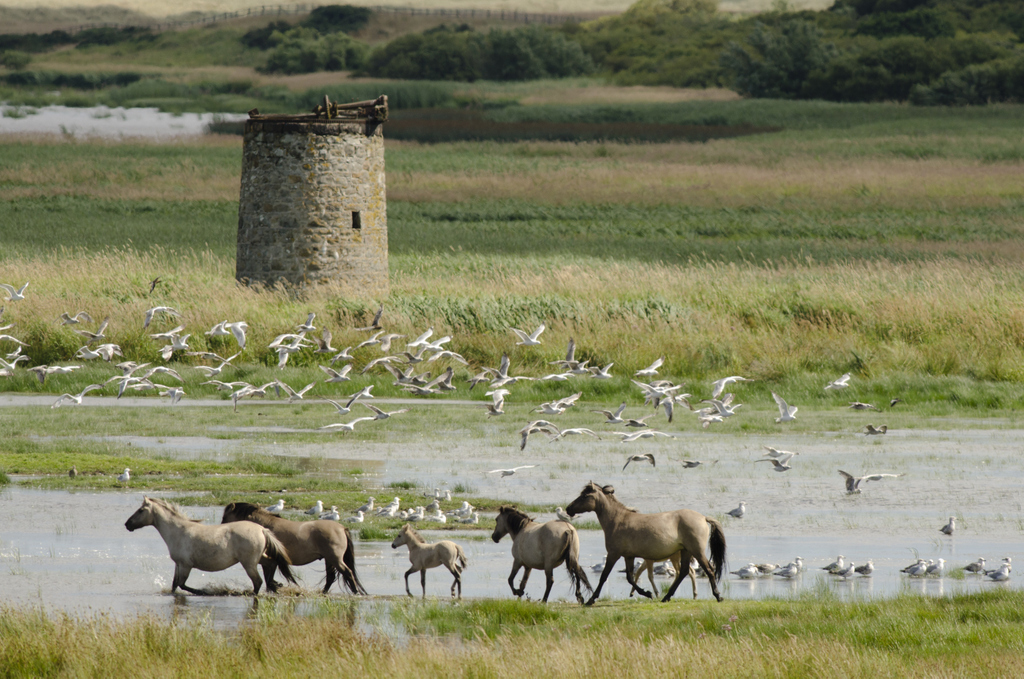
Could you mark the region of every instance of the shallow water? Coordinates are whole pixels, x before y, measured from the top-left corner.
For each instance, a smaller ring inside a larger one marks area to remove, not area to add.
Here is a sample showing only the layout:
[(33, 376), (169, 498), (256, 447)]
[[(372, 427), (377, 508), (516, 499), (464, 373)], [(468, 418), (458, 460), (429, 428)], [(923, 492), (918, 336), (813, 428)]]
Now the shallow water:
[[(129, 533), (122, 524), (140, 504), (140, 492), (75, 492), (30, 490), (13, 485), (0, 493), (0, 513), (5, 519), (0, 539), (0, 598), (4, 603), (83, 615), (104, 611), (120, 617), (146, 613), (169, 619), (184, 614), (203, 614), (218, 628), (231, 628), (252, 614), (250, 596), (172, 597), (167, 593), (174, 566), (157, 531), (148, 527)], [(727, 525), (729, 562), (733, 569), (755, 560), (785, 562), (799, 554), (808, 562), (807, 572), (796, 580), (766, 579), (742, 581), (728, 575), (722, 587), (726, 599), (788, 597), (816, 587), (828, 587), (844, 598), (889, 596), (901, 592), (917, 592), (943, 596), (995, 587), (1018, 587), (1017, 582), (991, 583), (980, 578), (911, 580), (897, 571), (915, 559), (907, 544), (891, 537), (751, 535)], [(509, 538), (495, 545), (486, 533), (438, 533), (424, 530), (427, 540), (454, 539), (462, 545), (470, 563), (464, 574), (463, 593), (466, 598), (511, 598), (507, 580), (511, 565)], [(360, 579), (372, 597), (360, 600), (366, 617), (380, 597), (404, 596), (403, 573), (409, 567), (406, 548), (392, 549), (388, 543), (356, 541), (357, 567)], [(1004, 556), (1021, 557), (1020, 541), (967, 535), (918, 545), (921, 558), (945, 558), (951, 565), (962, 565), (982, 554), (994, 562)], [(872, 557), (877, 570), (873, 577), (843, 580), (825, 575), (817, 568), (828, 563), (840, 552), (856, 562)], [(188, 583), (196, 588), (221, 587), (244, 593), (251, 586), (240, 565), (218, 573), (193, 572)], [(581, 560), (595, 585), (599, 575), (588, 569), (604, 557), (603, 536), (599, 531), (581, 530)], [(447, 598), (452, 578), (441, 568), (428, 572), (427, 596)], [(297, 568), (303, 588), (316, 591), (323, 581), (322, 563)], [(620, 599), (629, 595), (624, 576), (616, 572), (607, 583), (602, 597)], [(571, 600), (565, 569), (558, 569), (552, 594), (554, 600)], [(209, 523), (218, 523), (221, 508), (187, 508), (188, 513)], [(537, 600), (543, 595), (544, 574), (534, 572), (527, 586), (528, 595)], [(699, 580), (698, 595), (702, 600), (711, 597), (706, 580)], [(677, 598), (690, 599), (690, 584), (682, 583)], [(409, 580), (414, 594), (420, 594), (417, 576)]]
[(105, 106), (78, 108), (62, 106), (24, 107), (0, 105), (0, 134), (61, 134), (82, 137), (104, 137), (108, 138), (135, 137), (162, 139), (184, 136), (195, 136), (205, 134), (208, 125), (216, 119), (233, 120), (244, 120), (247, 116), (243, 114), (182, 113), (174, 114), (162, 112), (155, 108), (109, 108)]

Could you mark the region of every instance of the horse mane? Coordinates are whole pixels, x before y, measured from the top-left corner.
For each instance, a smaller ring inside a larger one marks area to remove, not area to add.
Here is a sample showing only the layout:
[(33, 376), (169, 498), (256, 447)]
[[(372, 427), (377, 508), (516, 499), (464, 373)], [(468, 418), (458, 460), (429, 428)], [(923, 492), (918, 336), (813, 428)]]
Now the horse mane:
[(406, 532), (415, 538), (420, 541), (424, 541), (425, 542), (418, 532), (414, 529), (410, 523), (404, 523), (402, 529), (406, 530)]
[(584, 490), (593, 485), (593, 488), (602, 492), (604, 496), (614, 503), (622, 507), (626, 510), (633, 513), (640, 513), (636, 508), (624, 505), (616, 496), (614, 486), (610, 485), (600, 486), (593, 482), (591, 482)]
[(511, 532), (518, 534), (532, 519), (529, 515), (515, 507), (511, 506), (500, 506), (499, 513), (506, 515), (506, 521)]
[(178, 518), (193, 522), (198, 522), (197, 520), (193, 519), (186, 515), (179, 505), (160, 498), (147, 498), (150, 502), (159, 506)]

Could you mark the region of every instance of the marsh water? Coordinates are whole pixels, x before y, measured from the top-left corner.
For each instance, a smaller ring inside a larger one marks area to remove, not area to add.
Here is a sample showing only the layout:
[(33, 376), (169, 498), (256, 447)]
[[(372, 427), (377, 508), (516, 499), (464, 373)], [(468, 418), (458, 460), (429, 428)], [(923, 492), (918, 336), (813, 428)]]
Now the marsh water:
[[(787, 597), (824, 587), (843, 597), (883, 597), (911, 591), (941, 596), (993, 587), (1019, 587), (1015, 580), (998, 584), (976, 576), (910, 579), (898, 571), (918, 558), (945, 559), (950, 570), (984, 555), (993, 565), (1007, 555), (1019, 562), (1024, 525), (1020, 489), (1024, 430), (972, 428), (893, 431), (881, 438), (838, 432), (794, 435), (707, 435), (703, 432), (680, 432), (678, 440), (647, 442), (642, 451), (655, 453), (658, 464), (621, 466), (626, 455), (641, 449), (610, 441), (531, 442), (523, 452), (498, 429), (470, 438), (466, 430), (425, 435), (418, 444), (403, 440), (369, 442), (331, 436), (321, 442), (278, 444), (269, 439), (221, 439), (209, 437), (103, 437), (169, 456), (214, 458), (244, 453), (316, 458), (325, 471), (358, 468), (382, 487), (394, 481), (412, 481), (424, 488), (470, 486), (474, 495), (564, 508), (589, 479), (614, 485), (621, 500), (648, 513), (686, 506), (723, 521), (731, 571), (750, 562), (785, 563), (800, 555), (808, 570), (796, 580), (725, 578), (725, 598)], [(231, 626), (249, 614), (251, 603), (245, 596), (172, 597), (167, 593), (173, 567), (162, 540), (153, 528), (128, 533), (122, 524), (141, 502), (139, 491), (77, 492), (35, 490), (14, 484), (0, 491), (0, 601), (78, 613), (104, 611), (122, 616), (143, 612), (172, 617), (185, 610), (206, 613), (217, 624)], [(443, 537), (460, 541), (470, 558), (463, 589), (465, 597), (510, 597), (507, 579), (511, 564), (508, 539), (495, 545), (486, 532), (444, 532)], [(361, 605), (404, 594), (403, 573), (409, 567), (405, 549), (392, 550), (389, 543), (357, 541), (357, 562), (361, 579), (373, 597)], [(589, 568), (604, 557), (603, 537), (592, 514), (581, 516), (581, 562)], [(190, 585), (246, 591), (250, 583), (237, 566), (221, 573), (192, 573)], [(834, 578), (819, 570), (839, 554), (858, 564), (872, 558), (876, 569), (873, 577)], [(881, 471), (906, 474), (901, 478), (864, 484), (860, 495), (847, 495), (836, 469), (858, 474)], [(758, 461), (764, 444), (800, 452), (791, 471), (780, 475)], [(447, 573), (435, 569), (428, 574), (428, 595), (446, 599), (451, 582)], [(299, 568), (302, 587), (315, 592), (323, 577), (322, 563)], [(602, 596), (625, 599), (629, 591), (623, 575), (614, 573)], [(191, 507), (187, 512), (210, 523), (219, 522), (221, 507)], [(570, 599), (568, 579), (560, 569), (553, 592), (555, 599)], [(543, 574), (533, 573), (526, 591), (535, 599), (543, 594)], [(505, 478), (485, 471), (524, 464), (538, 465)], [(951, 515), (958, 517), (958, 531), (950, 539), (937, 531)], [(724, 514), (744, 499), (747, 515), (737, 520)], [(683, 469), (677, 459), (706, 460), (698, 469)], [(711, 597), (706, 581), (699, 581), (698, 597)], [(441, 536), (421, 524), (429, 541)], [(676, 596), (690, 598), (688, 582)], [(390, 497), (385, 487), (376, 495)]]
[(0, 105), (0, 134), (61, 134), (69, 136), (118, 138), (123, 137), (163, 139), (184, 136), (193, 136), (205, 134), (210, 123), (216, 120), (243, 120), (247, 116), (235, 114), (186, 113), (176, 114), (162, 112), (156, 108), (110, 108), (105, 106), (85, 107), (52, 106), (36, 107)]

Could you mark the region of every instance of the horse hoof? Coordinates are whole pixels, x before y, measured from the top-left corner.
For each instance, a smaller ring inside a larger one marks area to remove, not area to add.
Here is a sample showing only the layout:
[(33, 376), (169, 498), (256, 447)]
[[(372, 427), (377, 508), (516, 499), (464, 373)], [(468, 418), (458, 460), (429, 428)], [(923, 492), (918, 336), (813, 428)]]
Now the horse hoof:
[(717, 595), (716, 593), (716, 598), (718, 602), (722, 602), (723, 601), (723, 597), (721, 595)]
[(583, 605), (587, 606), (591, 606), (595, 603), (595, 599), (592, 598)]

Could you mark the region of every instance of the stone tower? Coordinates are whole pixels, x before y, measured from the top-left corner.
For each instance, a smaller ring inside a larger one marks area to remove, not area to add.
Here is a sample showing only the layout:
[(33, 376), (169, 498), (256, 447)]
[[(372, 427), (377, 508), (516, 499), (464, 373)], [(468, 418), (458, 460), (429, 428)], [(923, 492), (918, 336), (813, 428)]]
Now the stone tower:
[(377, 298), (387, 294), (389, 284), (384, 152), (382, 124), (387, 118), (387, 98), (341, 105), (325, 101), (308, 115), (261, 115), (254, 109), (245, 123), (238, 231), (236, 277), (241, 282), (300, 287), (323, 283), (339, 284), (353, 294)]

